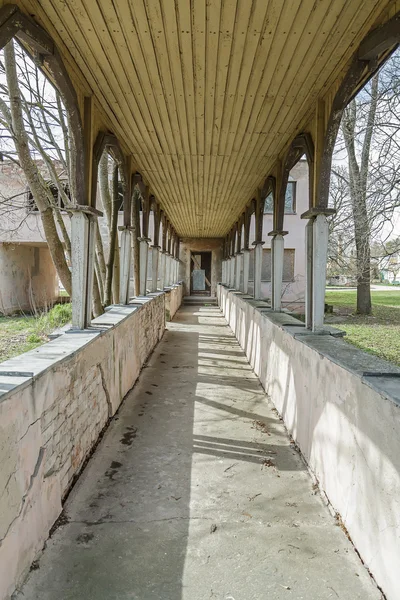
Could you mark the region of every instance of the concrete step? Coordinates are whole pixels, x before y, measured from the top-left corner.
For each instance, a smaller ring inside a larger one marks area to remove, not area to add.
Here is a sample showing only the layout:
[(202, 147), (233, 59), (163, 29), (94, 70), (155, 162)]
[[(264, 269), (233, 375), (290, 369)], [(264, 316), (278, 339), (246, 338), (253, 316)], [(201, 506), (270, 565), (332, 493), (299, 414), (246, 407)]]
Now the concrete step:
[(186, 296), (183, 300), (183, 304), (192, 306), (197, 305), (206, 305), (204, 304), (211, 305), (217, 305), (217, 300), (215, 297), (203, 296)]

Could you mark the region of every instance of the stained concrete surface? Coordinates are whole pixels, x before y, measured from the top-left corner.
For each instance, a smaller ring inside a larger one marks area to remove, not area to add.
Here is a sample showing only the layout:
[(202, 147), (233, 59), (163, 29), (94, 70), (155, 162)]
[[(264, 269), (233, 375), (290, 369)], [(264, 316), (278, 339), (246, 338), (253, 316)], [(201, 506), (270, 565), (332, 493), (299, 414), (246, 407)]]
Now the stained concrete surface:
[(345, 535), (323, 504), (299, 456), (293, 447), (278, 416), (267, 399), (239, 346), (217, 307), (187, 307), (180, 310), (115, 418), (66, 503), (64, 523), (56, 530), (22, 590), (14, 596), (18, 600), (273, 600), (377, 599), (381, 596)]

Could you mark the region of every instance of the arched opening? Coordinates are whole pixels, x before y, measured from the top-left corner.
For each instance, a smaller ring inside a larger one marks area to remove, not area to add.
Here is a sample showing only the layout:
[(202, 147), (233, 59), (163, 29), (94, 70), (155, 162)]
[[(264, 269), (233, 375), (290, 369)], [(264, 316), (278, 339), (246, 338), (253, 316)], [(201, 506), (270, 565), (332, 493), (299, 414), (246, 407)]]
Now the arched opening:
[[(121, 292), (121, 256), (122, 234), (123, 227), (129, 227), (131, 220), (131, 212), (129, 186), (129, 178), (127, 173), (125, 157), (117, 140), (114, 135), (100, 133), (94, 145), (92, 177), (92, 206), (101, 208), (104, 217), (94, 222), (95, 234), (95, 270), (94, 305), (99, 304), (98, 310), (103, 307), (120, 302)], [(131, 261), (128, 261), (128, 290), (131, 277)]]
[[(61, 299), (72, 295), (71, 216), (76, 207), (87, 204), (85, 185), (85, 159), (82, 122), (75, 90), (51, 38), (29, 17), (25, 15), (15, 5), (8, 5), (0, 9), (0, 45), (2, 49), (1, 71), (2, 81), (0, 115), (2, 165), (0, 175), (5, 177), (2, 187), (0, 246), (13, 235), (15, 244), (15, 258), (24, 245), (24, 257), (21, 263), (15, 265), (25, 282), (20, 291), (29, 290), (29, 299), (13, 293), (18, 306), (9, 305), (9, 310), (20, 309), (36, 312), (48, 308)], [(28, 263), (35, 264), (33, 269), (25, 268)], [(5, 176), (12, 171), (12, 181)], [(21, 190), (15, 188), (16, 180)]]
[[(329, 204), (335, 211), (329, 222), (329, 234), (326, 301), (330, 311), (335, 311), (334, 317), (329, 313), (324, 317), (327, 322), (333, 320), (346, 332), (348, 341), (358, 344), (361, 330), (364, 334), (361, 343), (365, 348), (374, 348), (378, 355), (397, 361), (395, 352), (396, 342), (391, 340), (399, 318), (398, 310), (393, 306), (396, 293), (396, 284), (400, 279), (400, 200), (398, 183), (400, 176), (400, 52), (398, 48), (373, 75), (344, 108), (333, 151), (329, 193)], [(371, 320), (372, 313), (375, 327), (371, 328), (369, 324)], [(343, 289), (347, 296), (343, 299)]]

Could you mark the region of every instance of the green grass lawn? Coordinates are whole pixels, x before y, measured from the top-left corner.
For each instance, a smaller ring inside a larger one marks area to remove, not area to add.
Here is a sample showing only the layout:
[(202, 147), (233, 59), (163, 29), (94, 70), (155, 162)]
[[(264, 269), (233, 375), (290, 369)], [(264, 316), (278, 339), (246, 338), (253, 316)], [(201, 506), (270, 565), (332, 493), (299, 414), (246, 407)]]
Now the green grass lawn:
[(0, 362), (6, 360), (36, 347), (48, 341), (48, 335), (56, 329), (63, 326), (71, 320), (71, 303), (65, 303), (54, 306), (49, 312), (36, 316), (24, 316), (0, 317)]
[(392, 362), (400, 366), (400, 291), (372, 291), (372, 303), (373, 307), (371, 316), (364, 316), (356, 315), (356, 291), (334, 291), (328, 290), (326, 294), (326, 302), (334, 306), (335, 312), (333, 316), (327, 315), (326, 321), (346, 332), (345, 340), (363, 350)]

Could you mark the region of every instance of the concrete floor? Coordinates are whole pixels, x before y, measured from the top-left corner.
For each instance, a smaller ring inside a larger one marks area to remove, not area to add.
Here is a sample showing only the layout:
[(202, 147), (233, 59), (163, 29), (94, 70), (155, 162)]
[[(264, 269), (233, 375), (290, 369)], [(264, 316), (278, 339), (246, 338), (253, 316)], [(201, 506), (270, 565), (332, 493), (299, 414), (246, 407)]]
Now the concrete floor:
[(244, 355), (217, 308), (187, 306), (180, 310), (116, 417), (67, 501), (65, 508), (67, 522), (60, 526), (49, 541), (36, 569), (16, 598), (20, 600), (282, 600), (326, 600), (378, 600), (381, 596), (342, 530), (337, 526), (315, 490), (302, 461), (291, 445), (283, 426), (264, 394)]

